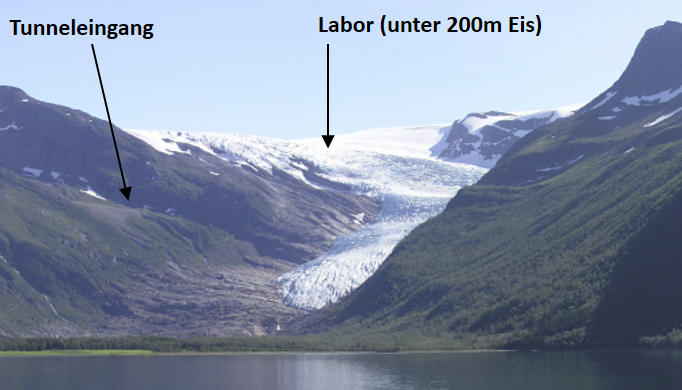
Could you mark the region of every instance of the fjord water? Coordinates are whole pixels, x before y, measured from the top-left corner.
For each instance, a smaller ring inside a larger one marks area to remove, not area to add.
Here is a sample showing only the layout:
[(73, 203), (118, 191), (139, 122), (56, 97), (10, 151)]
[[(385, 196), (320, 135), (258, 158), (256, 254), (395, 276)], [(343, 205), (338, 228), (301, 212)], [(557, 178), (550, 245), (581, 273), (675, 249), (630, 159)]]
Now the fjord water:
[(0, 389), (46, 389), (57, 390), (100, 389), (113, 390), (162, 389), (166, 390), (321, 389), (329, 390), (342, 389), (457, 389), (480, 390), (523, 389), (563, 390), (574, 389), (644, 389), (651, 390), (680, 388), (682, 384), (682, 351), (630, 351), (550, 352), (508, 352), (365, 354), (256, 354), (168, 356), (24, 357), (0, 357)]

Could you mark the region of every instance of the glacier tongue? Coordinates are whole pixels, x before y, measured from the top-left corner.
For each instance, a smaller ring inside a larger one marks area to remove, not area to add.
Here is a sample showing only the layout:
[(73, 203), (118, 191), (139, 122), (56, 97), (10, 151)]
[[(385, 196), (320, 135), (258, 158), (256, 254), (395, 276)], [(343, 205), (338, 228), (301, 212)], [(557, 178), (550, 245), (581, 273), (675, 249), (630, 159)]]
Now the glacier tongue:
[(359, 231), (338, 239), (324, 255), (285, 274), (276, 279), (281, 285), (278, 291), (288, 305), (309, 310), (318, 309), (345, 296), (371, 276), (391, 252), (395, 245), (419, 224), (441, 212), (447, 203), (461, 187), (475, 183), (487, 170), (464, 164), (456, 164), (426, 159), (390, 156), (377, 154), (358, 155), (350, 154), (349, 158), (355, 158), (354, 163), (367, 168), (355, 171), (362, 176), (361, 182), (379, 198), (381, 207), (378, 216)]
[[(449, 126), (437, 125), (391, 129), (378, 129), (338, 136), (325, 159), (319, 160), (320, 154), (305, 156), (323, 168), (329, 179), (346, 184), (357, 191), (377, 198), (380, 202), (380, 212), (376, 218), (359, 231), (338, 239), (328, 251), (320, 257), (285, 274), (275, 280), (280, 283), (279, 292), (286, 304), (302, 309), (313, 310), (337, 301), (360, 285), (375, 272), (399, 242), (414, 228), (429, 218), (439, 214), (460, 188), (475, 183), (488, 170), (473, 165), (448, 162), (437, 159), (442, 142), (448, 134)], [(301, 142), (321, 149), (319, 140), (306, 140)]]
[[(129, 132), (165, 153), (181, 152), (176, 143), (191, 144), (220, 157), (228, 162), (243, 167), (255, 167), (270, 172), (275, 168), (319, 189), (321, 185), (309, 181), (304, 173), (313, 165), (320, 178), (347, 185), (352, 192), (372, 196), (380, 201), (379, 216), (354, 233), (338, 239), (324, 255), (274, 279), (280, 286), (278, 290), (287, 305), (308, 310), (318, 309), (345, 296), (371, 276), (391, 252), (395, 245), (416, 226), (441, 212), (447, 203), (461, 187), (475, 183), (488, 170), (474, 165), (449, 162), (437, 159), (450, 126), (434, 125), (414, 127), (370, 130), (344, 135), (337, 135), (329, 150), (320, 138), (296, 141), (286, 141), (236, 134), (183, 133), (136, 130)], [(362, 216), (348, 216), (363, 224)]]

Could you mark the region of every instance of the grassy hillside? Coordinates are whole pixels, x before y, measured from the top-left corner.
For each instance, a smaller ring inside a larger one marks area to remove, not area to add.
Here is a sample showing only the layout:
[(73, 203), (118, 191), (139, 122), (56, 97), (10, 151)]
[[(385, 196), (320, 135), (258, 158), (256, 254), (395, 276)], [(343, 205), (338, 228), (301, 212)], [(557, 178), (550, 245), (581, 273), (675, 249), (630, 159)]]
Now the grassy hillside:
[(0, 286), (4, 296), (0, 303), (0, 328), (11, 334), (18, 334), (52, 323), (59, 323), (61, 327), (94, 329), (94, 324), (104, 317), (133, 314), (122, 300), (121, 292), (130, 288), (141, 275), (163, 274), (171, 264), (200, 270), (215, 266), (238, 266), (245, 257), (258, 257), (252, 246), (237, 240), (221, 230), (143, 210), (128, 209), (95, 199), (63, 185), (51, 185), (25, 180), (0, 168)]

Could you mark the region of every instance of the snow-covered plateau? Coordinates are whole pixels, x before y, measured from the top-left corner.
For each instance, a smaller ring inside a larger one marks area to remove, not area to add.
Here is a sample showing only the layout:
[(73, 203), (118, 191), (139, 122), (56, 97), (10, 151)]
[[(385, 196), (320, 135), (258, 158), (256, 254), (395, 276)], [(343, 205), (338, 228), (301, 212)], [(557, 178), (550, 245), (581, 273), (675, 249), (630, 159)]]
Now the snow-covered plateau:
[[(451, 125), (429, 125), (412, 127), (374, 129), (336, 136), (328, 149), (320, 137), (295, 141), (286, 141), (238, 134), (194, 133), (139, 130), (125, 130), (129, 133), (143, 140), (160, 152), (168, 154), (181, 153), (192, 154), (187, 148), (181, 148), (179, 144), (190, 144), (244, 169), (260, 169), (270, 172), (275, 168), (284, 171), (310, 186), (331, 191), (335, 190), (310, 181), (306, 178), (305, 171), (314, 167), (317, 175), (327, 180), (345, 185), (353, 193), (371, 196), (380, 202), (380, 212), (374, 220), (366, 222), (361, 214), (351, 216), (356, 223), (363, 225), (361, 229), (345, 237), (338, 237), (332, 247), (320, 257), (278, 277), (279, 292), (286, 304), (302, 309), (313, 310), (335, 302), (352, 291), (372, 275), (400, 241), (414, 228), (426, 220), (440, 213), (459, 189), (477, 182), (494, 162), (486, 161), (484, 167), (471, 164), (448, 161), (438, 157), (448, 145), (446, 141)], [(546, 117), (547, 110), (537, 114)], [(472, 133), (480, 126), (471, 126)]]

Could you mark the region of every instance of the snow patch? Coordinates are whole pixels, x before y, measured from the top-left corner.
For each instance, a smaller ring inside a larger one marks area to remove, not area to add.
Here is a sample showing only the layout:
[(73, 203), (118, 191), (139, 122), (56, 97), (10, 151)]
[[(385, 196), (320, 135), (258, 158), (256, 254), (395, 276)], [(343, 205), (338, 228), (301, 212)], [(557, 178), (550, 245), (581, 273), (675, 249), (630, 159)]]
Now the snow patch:
[(650, 127), (655, 125), (661, 122), (666, 120), (671, 117), (680, 112), (682, 112), (682, 107), (681, 107), (670, 113), (664, 115), (649, 123), (644, 125), (644, 127)]
[(35, 177), (40, 177), (43, 171), (43, 170), (31, 168), (29, 167), (26, 167), (22, 168), (23, 171), (28, 173)]
[(567, 165), (572, 165), (580, 160), (584, 157), (584, 155), (580, 155), (580, 156), (574, 159), (567, 162)]
[(184, 151), (180, 149), (178, 143), (184, 143), (198, 148), (210, 154), (215, 155), (215, 152), (209, 148), (206, 144), (192, 140), (193, 134), (188, 133), (165, 131), (135, 130), (130, 130), (126, 130), (126, 132), (145, 142), (159, 152), (170, 155), (177, 153), (192, 155), (190, 150)]
[(51, 303), (49, 299), (46, 295), (43, 295), (43, 296), (47, 302), (49, 306), (54, 313), (55, 314), (61, 317), (58, 312), (57, 312), (55, 308)]
[(212, 175), (218, 176), (219, 174), (215, 172), (211, 171), (208, 172)]
[(572, 160), (567, 161), (564, 165), (559, 165), (552, 167), (544, 168), (535, 170), (538, 172), (547, 172), (551, 171), (560, 170), (568, 166), (572, 165), (583, 158), (585, 156), (583, 155), (580, 156)]
[(0, 254), (0, 259), (2, 259), (5, 263), (6, 264), (18, 275), (20, 275), (20, 272), (10, 265), (8, 261), (1, 255)]
[(26, 99), (22, 99), (21, 102), (27, 102), (30, 100)]
[(603, 117), (598, 117), (599, 120), (605, 120), (603, 121), (611, 120), (617, 117), (615, 116), (601, 116)]
[(546, 168), (538, 169), (535, 171), (542, 172), (546, 172), (550, 171), (559, 170), (565, 167), (565, 165), (560, 165), (558, 166)]
[(103, 201), (106, 201), (106, 199), (98, 194), (89, 186), (88, 185), (86, 190), (80, 190), (80, 192), (91, 196)]
[(0, 255), (0, 259), (2, 259), (5, 263), (6, 264), (18, 275), (20, 275), (20, 272), (10, 265), (10, 263), (3, 257), (5, 256)]
[(623, 154), (627, 154), (631, 152), (636, 148), (632, 147), (630, 148), (623, 153)]
[(61, 174), (61, 173), (53, 171), (50, 174), (54, 180), (56, 180), (60, 178)]
[(613, 91), (611, 92), (607, 92), (607, 93), (604, 99), (589, 109), (590, 111), (595, 109), (603, 105), (614, 96), (617, 94), (617, 91)]
[(5, 127), (0, 128), (0, 131), (4, 131), (13, 129), (14, 130), (18, 130), (22, 129), (16, 125), (14, 121), (11, 124)]
[(656, 103), (663, 103), (669, 101), (682, 93), (682, 85), (680, 87), (674, 90), (672, 88), (652, 95), (642, 96), (641, 97), (637, 96), (627, 97), (622, 100), (625, 103), (632, 106), (649, 105)]

